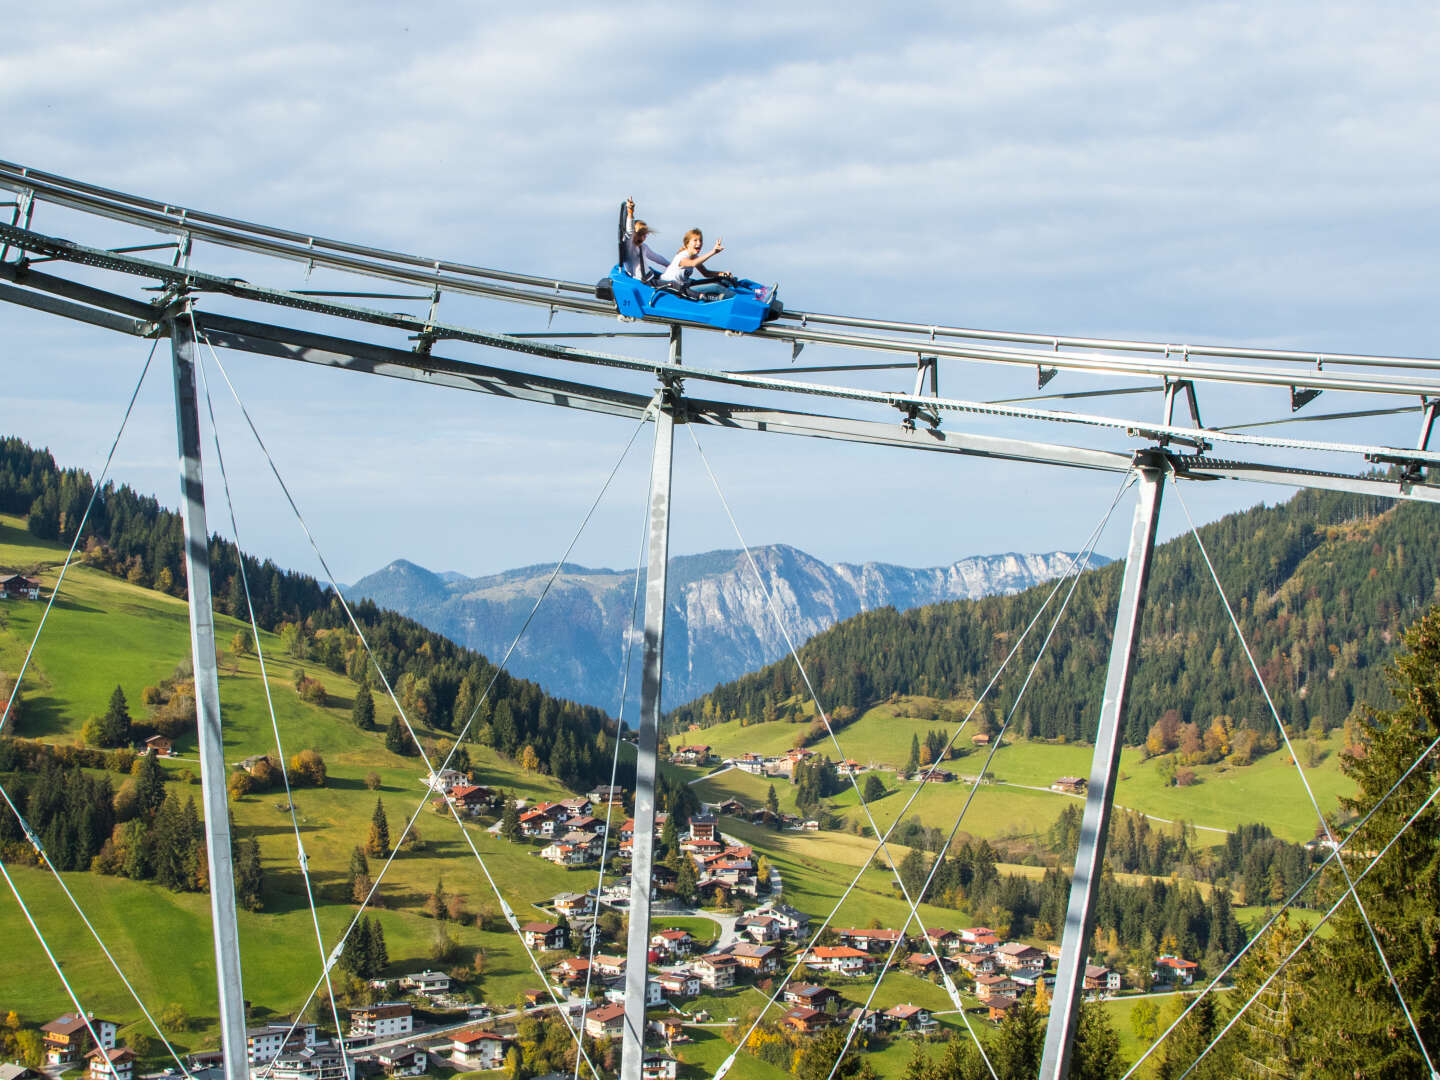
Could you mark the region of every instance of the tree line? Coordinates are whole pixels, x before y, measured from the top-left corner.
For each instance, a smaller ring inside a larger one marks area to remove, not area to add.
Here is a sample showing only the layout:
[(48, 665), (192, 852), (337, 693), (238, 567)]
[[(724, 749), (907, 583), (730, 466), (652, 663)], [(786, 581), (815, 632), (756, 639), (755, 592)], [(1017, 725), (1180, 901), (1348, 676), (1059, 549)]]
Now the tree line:
[[(372, 602), (363, 600), (350, 606), (377, 662), (390, 680), (413, 726), (457, 734), (473, 719), (470, 736), (517, 760), (531, 750), (537, 767), (576, 791), (608, 779), (614, 724), (602, 710), (550, 697), (536, 684), (498, 671), (485, 657)], [(248, 584), (258, 626), (278, 634), (287, 653), (358, 681), (379, 682), (334, 590), (311, 577), (244, 555), (229, 541), (217, 535), (209, 539), (211, 583), (216, 610), (248, 621), (244, 582)], [(182, 524), (179, 515), (125, 485), (105, 484), (99, 492), (86, 524), (82, 557), (87, 564), (145, 587), (184, 597), (186, 591)], [(48, 451), (34, 449), (17, 437), (0, 438), (0, 511), (25, 517), (29, 531), (38, 538), (68, 544), (74, 539), (95, 484), (84, 470), (59, 468)], [(324, 686), (297, 685), (297, 692), (322, 697)], [(495, 680), (483, 703), (479, 698)]]
[[(1321, 733), (1342, 725), (1357, 700), (1378, 700), (1384, 692), (1383, 666), (1405, 626), (1440, 596), (1440, 545), (1435, 544), (1436, 510), (1427, 505), (1328, 492), (1302, 492), (1284, 504), (1234, 513), (1199, 530), (1278, 708), (1290, 731)], [(1205, 737), (1219, 717), (1227, 751), (1261, 752), (1275, 746), (1272, 720), (1193, 538), (1185, 535), (1156, 548), (1124, 736), (1129, 745), (1144, 745), (1156, 721), (1173, 709), (1172, 740), (1155, 752), (1179, 752), (1182, 735), (1195, 755), (1206, 754)], [(1015, 595), (951, 602), (900, 612), (887, 608), (862, 613), (823, 632), (801, 648), (801, 658), (825, 706), (866, 708), (900, 694), (962, 700), (975, 696), (1003, 659), (1052, 586), (1045, 584)], [(1082, 573), (1065, 618), (1015, 714), (1011, 734), (1089, 741), (1100, 705), (1122, 563)], [(807, 689), (788, 658), (720, 687), (670, 713), (666, 724), (672, 732), (727, 721), (806, 720)], [(1017, 679), (981, 709), (971, 730), (991, 731), (1014, 707)]]
[[(204, 824), (193, 796), (185, 798), (167, 786), (167, 776), (152, 754), (110, 753), (47, 747), (6, 737), (0, 739), (0, 770), (15, 810), (0, 814), (0, 858), (26, 864), (39, 864), (41, 851), (60, 871), (90, 871), (157, 883), (175, 892), (209, 891)], [(238, 900), (250, 910), (260, 910), (263, 884), (258, 841), (237, 840), (232, 852)], [(93, 776), (82, 769), (81, 764), (123, 772), (126, 776), (117, 791), (109, 775)], [(20, 816), (28, 823), (33, 835), (26, 835)]]

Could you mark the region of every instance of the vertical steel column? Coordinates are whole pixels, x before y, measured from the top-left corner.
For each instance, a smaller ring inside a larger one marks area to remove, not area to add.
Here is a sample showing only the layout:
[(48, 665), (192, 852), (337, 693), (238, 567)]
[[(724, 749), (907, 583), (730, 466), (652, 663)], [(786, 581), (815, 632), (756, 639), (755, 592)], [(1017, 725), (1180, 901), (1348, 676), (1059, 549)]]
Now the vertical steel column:
[(248, 1080), (246, 1037), (225, 771), (218, 694), (218, 681), (196, 387), (195, 341), (187, 310), (173, 315), (171, 328), (183, 523), (198, 734), (222, 1043), (226, 1080)]
[[(675, 388), (667, 382), (657, 415), (650, 487), (650, 506), (640, 719), (638, 732), (631, 870), (631, 887), (626, 964), (625, 1020), (623, 1029), (620, 1080), (641, 1080), (644, 1050), (655, 811), (655, 787), (658, 727), (660, 717), (673, 442)], [(672, 325), (669, 351), (672, 364), (681, 362), (681, 329)]]
[(1068, 1075), (1083, 992), (1085, 962), (1089, 953), (1095, 903), (1102, 869), (1119, 759), (1126, 692), (1137, 645), (1146, 583), (1152, 559), (1165, 473), (1163, 456), (1157, 451), (1146, 451), (1136, 455), (1140, 486), (1120, 595), (1080, 837), (1040, 1075), (1044, 1080), (1064, 1080)]

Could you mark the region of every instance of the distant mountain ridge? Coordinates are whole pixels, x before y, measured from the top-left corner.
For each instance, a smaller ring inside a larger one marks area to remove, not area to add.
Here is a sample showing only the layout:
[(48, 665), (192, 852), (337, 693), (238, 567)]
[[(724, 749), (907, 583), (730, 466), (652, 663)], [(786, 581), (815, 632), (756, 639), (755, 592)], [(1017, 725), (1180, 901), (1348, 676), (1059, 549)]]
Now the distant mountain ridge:
[[(1019, 591), (1060, 575), (1074, 556), (1064, 552), (971, 556), (942, 567), (915, 569), (885, 563), (829, 564), (786, 544), (754, 549), (754, 559), (797, 646), (828, 627), (862, 612), (890, 606), (903, 610), (937, 602)], [(786, 645), (742, 551), (722, 550), (673, 558), (669, 570), (670, 607), (666, 625), (664, 705), (673, 707), (785, 655)], [(517, 676), (533, 679), (557, 695), (614, 711), (618, 708), (622, 635), (629, 622), (636, 573), (566, 564), (507, 666)], [(471, 579), (452, 571), (437, 573), (402, 558), (345, 588), (346, 596), (373, 600), (500, 662), (552, 570), (552, 565), (527, 566)], [(633, 675), (626, 716), (633, 716), (639, 682)], [(1092, 556), (1092, 567), (1110, 562), (1104, 556)]]

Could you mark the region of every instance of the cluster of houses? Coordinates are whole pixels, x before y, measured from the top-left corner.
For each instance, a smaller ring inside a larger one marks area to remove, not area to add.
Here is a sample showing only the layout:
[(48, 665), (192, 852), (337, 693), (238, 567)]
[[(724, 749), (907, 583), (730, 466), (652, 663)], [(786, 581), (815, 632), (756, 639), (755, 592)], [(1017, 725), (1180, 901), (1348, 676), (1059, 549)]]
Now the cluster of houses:
[[(984, 926), (957, 930), (934, 928), (907, 941), (899, 930), (880, 928), (850, 928), (837, 930), (838, 945), (812, 947), (804, 954), (803, 963), (812, 972), (849, 977), (872, 976), (893, 952), (904, 969), (923, 976), (962, 969), (974, 981), (976, 997), (989, 1007), (991, 1018), (999, 1021), (1025, 994), (1042, 982), (1052, 986), (1055, 977), (1047, 970), (1053, 960), (1058, 959), (1058, 946), (1042, 949), (1017, 941), (1002, 942), (992, 930)], [(1084, 988), (1092, 997), (1113, 994), (1122, 988), (1119, 973), (1103, 967), (1087, 965)]]
[[(519, 814), (519, 827), (525, 838), (549, 841), (540, 853), (542, 857), (563, 867), (581, 866), (595, 862), (601, 857), (608, 825), (606, 819), (593, 816), (597, 805), (595, 799), (588, 795), (574, 797), (556, 802), (544, 801), (523, 808)], [(502, 823), (496, 822), (489, 831), (498, 835)], [(602, 806), (607, 809), (611, 804), (607, 801)]]
[(858, 1031), (873, 1035), (883, 1033), (930, 1033), (938, 1025), (929, 1009), (908, 1003), (894, 1006), (884, 1011), (854, 1005), (832, 988), (816, 984), (796, 983), (786, 987), (782, 1000), (789, 1007), (779, 1020), (782, 1026), (800, 1035), (813, 1035), (835, 1025), (856, 1026)]
[[(777, 973), (786, 947), (807, 937), (810, 916), (782, 903), (753, 908), (736, 922), (739, 940), (706, 952), (687, 929), (659, 929), (651, 936), (648, 960), (657, 967), (647, 980), (647, 1006), (692, 997), (704, 991), (725, 990), (748, 978), (763, 978)], [(623, 1005), (626, 957), (597, 953), (592, 959), (584, 955), (566, 959), (550, 969), (551, 978), (567, 991), (588, 986)], [(599, 1038), (608, 1035), (605, 1016), (592, 1012), (586, 1017), (587, 1028), (596, 1027)]]

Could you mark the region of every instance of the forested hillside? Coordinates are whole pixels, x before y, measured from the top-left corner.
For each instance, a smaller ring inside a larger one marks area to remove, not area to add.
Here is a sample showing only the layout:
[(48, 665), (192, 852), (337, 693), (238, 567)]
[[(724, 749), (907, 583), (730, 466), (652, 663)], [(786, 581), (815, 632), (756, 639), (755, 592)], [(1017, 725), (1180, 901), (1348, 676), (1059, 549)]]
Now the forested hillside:
[[(496, 671), (486, 658), (371, 602), (351, 605), (377, 660), (398, 692), (402, 706), (415, 724), (458, 733)], [(550, 697), (536, 684), (501, 673), (476, 718), (475, 730), (500, 752), (515, 758), (526, 746), (534, 748), (541, 768), (576, 790), (608, 778), (610, 761), (596, 736), (608, 721), (603, 710)], [(106, 484), (85, 525), (81, 557), (86, 564), (147, 588), (183, 597), (186, 590), (180, 517), (127, 487)], [(356, 679), (364, 678), (368, 661), (333, 590), (310, 577), (246, 555), (244, 564), (260, 628), (278, 632), (291, 655)], [(18, 438), (0, 438), (0, 512), (24, 516), (34, 537), (70, 544), (95, 486), (90, 476), (79, 469), (60, 469), (48, 451), (34, 449)], [(232, 542), (213, 535), (210, 544), (211, 580), (217, 610), (243, 619), (247, 617), (239, 553)]]
[[(1403, 629), (1440, 596), (1440, 550), (1435, 507), (1359, 496), (1305, 492), (1280, 505), (1232, 514), (1199, 530), (1283, 718), (1300, 731), (1341, 726), (1357, 700), (1385, 700), (1383, 669)], [(1152, 733), (1163, 742), (1202, 738), (1222, 716), (1222, 730), (1263, 746), (1274, 726), (1192, 536), (1181, 536), (1156, 550), (1125, 734), (1127, 744), (1143, 744)], [(824, 706), (864, 708), (897, 693), (964, 699), (979, 692), (1051, 587), (1039, 586), (1017, 595), (935, 605), (902, 613), (888, 608), (858, 615), (810, 641), (800, 653)], [(1122, 563), (1083, 574), (1066, 615), (1017, 715), (1018, 734), (1084, 741), (1091, 736), (1101, 700)], [(808, 697), (794, 663), (784, 659), (670, 713), (671, 731), (732, 720), (806, 719)], [(988, 716), (1005, 716), (1021, 681), (1017, 677), (1001, 689)]]

